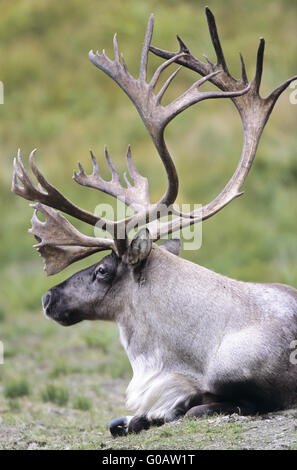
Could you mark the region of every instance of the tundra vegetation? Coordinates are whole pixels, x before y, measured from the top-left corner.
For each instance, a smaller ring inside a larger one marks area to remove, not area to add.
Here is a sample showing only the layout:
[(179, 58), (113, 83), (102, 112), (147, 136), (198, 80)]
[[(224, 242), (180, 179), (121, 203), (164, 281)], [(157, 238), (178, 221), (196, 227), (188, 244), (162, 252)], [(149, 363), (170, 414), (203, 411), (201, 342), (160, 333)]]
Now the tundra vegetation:
[[(65, 330), (45, 320), (40, 313), (40, 296), (54, 283), (40, 274), (41, 260), (32, 256), (31, 238), (25, 234), (31, 212), (21, 201), (10, 196), (11, 157), (19, 145), (27, 153), (37, 144), (43, 156), (41, 166), (58, 186), (64, 188), (69, 198), (92, 210), (98, 203), (97, 193), (79, 191), (68, 177), (70, 168), (86, 155), (89, 146), (100, 151), (102, 144), (112, 142), (111, 151), (119, 168), (123, 165), (122, 150), (128, 142), (133, 143), (133, 153), (138, 170), (149, 177), (152, 197), (157, 200), (166, 184), (165, 175), (155, 171), (159, 162), (143, 127), (130, 103), (109, 79), (88, 71), (87, 51), (95, 44), (106, 44), (117, 29), (129, 68), (136, 72), (140, 55), (135, 52), (135, 44), (142, 44), (144, 19), (153, 11), (158, 19), (154, 43), (175, 51), (174, 33), (182, 33), (186, 44), (205, 44), (205, 53), (212, 58), (212, 51), (202, 10), (193, 2), (131, 2), (101, 5), (89, 0), (83, 3), (74, 0), (62, 2), (55, 1), (3, 3), (0, 27), (0, 77), (5, 86), (5, 105), (0, 105), (1, 161), (1, 285), (0, 338), (5, 346), (5, 364), (0, 366), (0, 444), (2, 448), (195, 448), (293, 448), (296, 441), (295, 410), (259, 418), (218, 417), (195, 422), (185, 421), (114, 441), (109, 436), (107, 425), (110, 417), (124, 414), (124, 391), (131, 375), (130, 367), (120, 345), (115, 327), (109, 324), (81, 324)], [(280, 282), (296, 286), (296, 194), (297, 168), (295, 127), (297, 110), (289, 101), (289, 88), (277, 104), (277, 109), (264, 132), (251, 175), (246, 184), (248, 196), (238, 200), (203, 226), (204, 243), (198, 252), (185, 252), (184, 257), (231, 277), (246, 280)], [(180, 200), (205, 202), (215, 195), (216, 188), (232, 174), (241, 148), (240, 125), (231, 104), (221, 100), (186, 112), (169, 127), (167, 132), (181, 179)], [(216, 13), (228, 62), (235, 75), (240, 72), (234, 49), (244, 52), (249, 77), (254, 74), (254, 56), (259, 31), (269, 45), (266, 57), (264, 95), (296, 71), (296, 47), (295, 30), (296, 5), (292, 2), (250, 2), (239, 7), (235, 1), (228, 1), (223, 6), (214, 1), (209, 3)], [(188, 70), (177, 76), (172, 98), (192, 84), (193, 74)], [(68, 275), (90, 264), (89, 260), (68, 268)], [(168, 12), (174, 9), (179, 24), (168, 20)], [(65, 273), (56, 276), (55, 284), (65, 279)], [(151, 57), (152, 67), (160, 62)], [(193, 165), (197, 168), (195, 181), (193, 177)], [(241, 34), (236, 33), (239, 22)]]

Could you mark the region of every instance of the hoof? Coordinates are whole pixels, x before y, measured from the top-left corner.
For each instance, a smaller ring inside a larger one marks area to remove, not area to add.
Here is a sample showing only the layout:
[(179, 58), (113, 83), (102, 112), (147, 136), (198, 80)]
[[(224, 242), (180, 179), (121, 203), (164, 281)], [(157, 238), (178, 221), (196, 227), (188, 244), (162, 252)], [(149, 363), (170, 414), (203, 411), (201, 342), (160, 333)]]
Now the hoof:
[(110, 432), (113, 437), (124, 436), (128, 435), (128, 426), (130, 421), (132, 417), (128, 416), (127, 417), (123, 417), (115, 418), (111, 420), (109, 426)]

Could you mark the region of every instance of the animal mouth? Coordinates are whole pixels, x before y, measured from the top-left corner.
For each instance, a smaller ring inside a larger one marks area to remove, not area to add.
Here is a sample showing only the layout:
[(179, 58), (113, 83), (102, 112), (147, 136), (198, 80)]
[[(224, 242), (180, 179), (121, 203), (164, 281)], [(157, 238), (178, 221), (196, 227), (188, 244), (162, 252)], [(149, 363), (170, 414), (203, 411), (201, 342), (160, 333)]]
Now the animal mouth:
[(68, 327), (66, 326), (71, 326), (82, 321), (81, 319), (77, 318), (73, 318), (65, 319), (50, 317), (52, 319), (57, 323), (62, 326)]
[(78, 313), (74, 312), (68, 312), (58, 313), (50, 312), (47, 310), (43, 313), (45, 313), (46, 317), (50, 319), (55, 321), (57, 323), (62, 326), (71, 326), (82, 321), (81, 317)]
[(42, 299), (42, 303), (43, 311), (46, 317), (54, 321), (62, 326), (70, 326), (80, 322), (82, 319), (81, 314), (77, 311), (70, 311), (64, 310), (60, 312), (55, 304), (45, 295)]

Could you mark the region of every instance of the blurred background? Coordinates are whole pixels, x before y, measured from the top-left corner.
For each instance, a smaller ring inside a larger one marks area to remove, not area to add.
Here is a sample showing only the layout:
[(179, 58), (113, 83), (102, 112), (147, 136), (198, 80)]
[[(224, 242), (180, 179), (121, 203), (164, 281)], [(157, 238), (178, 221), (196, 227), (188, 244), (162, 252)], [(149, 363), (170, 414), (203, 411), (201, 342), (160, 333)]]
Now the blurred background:
[[(130, 367), (119, 342), (115, 325), (99, 323), (84, 323), (65, 329), (45, 319), (41, 313), (41, 297), (46, 290), (74, 273), (98, 260), (96, 256), (75, 264), (57, 276), (46, 278), (42, 268), (42, 260), (32, 246), (34, 240), (28, 232), (32, 210), (26, 201), (10, 193), (13, 157), (20, 146), (25, 164), (31, 150), (37, 146), (36, 161), (48, 179), (75, 203), (92, 212), (99, 202), (113, 202), (108, 197), (73, 183), (72, 173), (80, 160), (88, 172), (91, 168), (88, 150), (92, 149), (102, 166), (103, 176), (109, 178), (102, 149), (106, 143), (111, 156), (121, 172), (125, 170), (126, 147), (131, 144), (135, 164), (142, 174), (148, 176), (152, 201), (156, 201), (164, 192), (166, 179), (163, 168), (145, 128), (129, 99), (115, 83), (92, 65), (88, 59), (88, 50), (104, 49), (112, 57), (112, 39), (115, 32), (130, 72), (137, 75), (140, 52), (149, 13), (155, 12), (154, 46), (177, 51), (176, 32), (181, 36), (194, 55), (201, 59), (203, 53), (215, 60), (204, 13), (205, 1), (114, 0), (109, 2), (94, 0), (14, 0), (0, 0), (0, 79), (4, 85), (4, 104), (0, 106), (1, 205), (0, 246), (0, 339), (4, 344), (5, 364), (0, 366), (0, 411), (6, 435), (0, 433), (0, 447), (14, 442), (16, 447), (27, 447), (33, 432), (35, 441), (54, 447), (73, 441), (78, 435), (82, 446), (88, 447), (97, 442), (98, 433), (104, 435), (108, 419), (117, 412), (124, 412), (123, 393), (131, 375)], [(181, 256), (228, 276), (246, 281), (281, 282), (297, 287), (297, 261), (296, 238), (297, 194), (296, 105), (289, 103), (293, 88), (288, 88), (278, 101), (263, 134), (255, 161), (245, 186), (245, 194), (203, 225), (203, 242), (200, 250), (183, 252)], [(217, 195), (231, 176), (240, 157), (242, 136), (240, 120), (231, 100), (201, 102), (178, 116), (166, 131), (166, 138), (180, 177), (179, 203), (206, 203)], [(207, 1), (215, 15), (226, 59), (232, 74), (238, 78), (240, 74), (239, 51), (244, 55), (249, 79), (253, 78), (259, 37), (264, 35), (266, 47), (261, 94), (265, 96), (281, 83), (297, 73), (297, 45), (296, 34), (297, 4), (292, 0)], [(184, 69), (177, 76), (166, 96), (165, 102), (186, 90), (198, 77), (192, 72)], [(161, 61), (152, 55), (149, 65), (150, 74)], [(76, 222), (76, 227), (92, 236), (92, 228)], [(79, 421), (83, 431), (76, 430)]]

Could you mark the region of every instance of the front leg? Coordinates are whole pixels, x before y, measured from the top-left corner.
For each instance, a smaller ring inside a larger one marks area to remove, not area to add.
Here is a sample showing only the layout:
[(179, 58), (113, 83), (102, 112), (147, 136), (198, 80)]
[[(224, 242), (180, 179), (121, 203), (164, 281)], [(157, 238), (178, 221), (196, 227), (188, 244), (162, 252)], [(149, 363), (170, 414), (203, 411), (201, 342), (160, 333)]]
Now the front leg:
[(161, 419), (149, 421), (145, 416), (139, 416), (127, 416), (123, 417), (115, 418), (110, 421), (109, 428), (111, 433), (113, 437), (125, 436), (129, 433), (138, 433), (143, 430), (147, 430), (151, 426), (159, 426), (164, 424), (164, 420)]
[[(151, 407), (148, 412), (149, 419), (146, 414), (131, 416), (124, 416), (119, 418), (115, 418), (110, 421), (109, 428), (113, 437), (121, 436), (125, 436), (129, 433), (138, 433), (144, 429), (149, 429), (150, 426), (162, 426), (162, 424), (171, 422), (181, 418), (187, 413), (187, 411), (195, 406), (202, 404), (204, 395), (201, 391), (196, 389), (196, 384), (193, 385), (190, 381), (186, 383), (191, 385), (192, 391), (195, 385), (196, 390), (187, 395), (182, 385), (185, 383), (185, 376), (180, 377), (181, 373), (176, 381), (172, 383), (165, 381), (163, 389), (163, 396), (161, 389), (155, 404), (154, 402), (155, 409), (160, 409), (161, 405), (163, 405), (162, 413), (158, 412), (155, 418)], [(178, 403), (172, 408), (172, 400)], [(179, 395), (184, 397), (179, 401), (177, 400), (178, 396)], [(172, 390), (174, 390), (173, 399), (172, 396)], [(150, 398), (148, 401), (151, 402)]]
[(145, 416), (134, 416), (130, 422), (128, 428), (128, 433), (138, 433), (142, 431), (143, 430), (147, 430), (151, 426), (160, 426), (164, 424), (164, 419), (156, 419), (150, 420)]
[(112, 419), (109, 424), (109, 429), (112, 436), (115, 437), (124, 436), (128, 434), (128, 430), (131, 420), (135, 417), (131, 416), (123, 416), (125, 417), (120, 417)]

